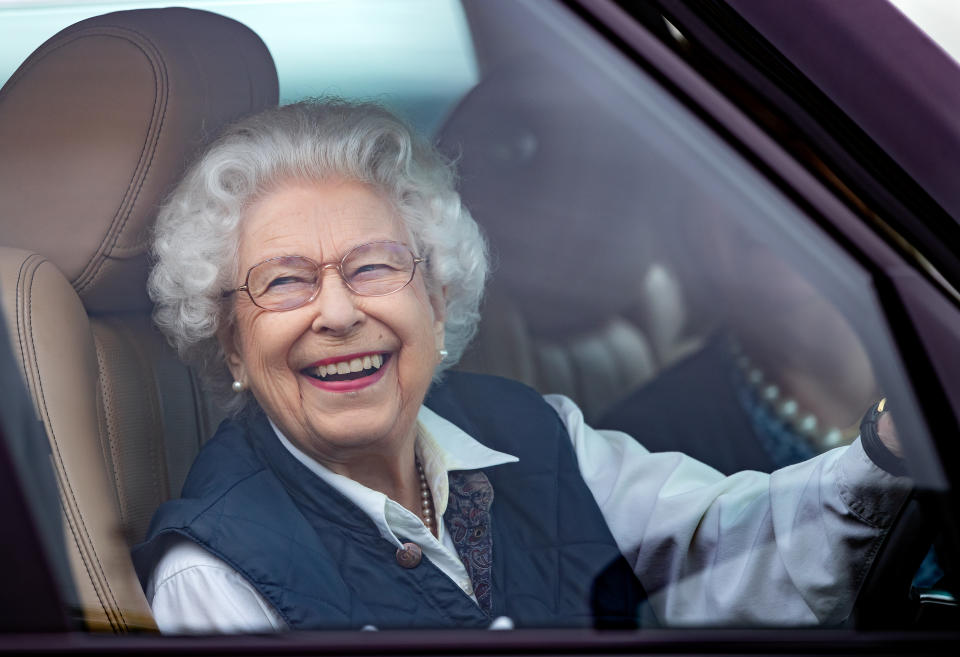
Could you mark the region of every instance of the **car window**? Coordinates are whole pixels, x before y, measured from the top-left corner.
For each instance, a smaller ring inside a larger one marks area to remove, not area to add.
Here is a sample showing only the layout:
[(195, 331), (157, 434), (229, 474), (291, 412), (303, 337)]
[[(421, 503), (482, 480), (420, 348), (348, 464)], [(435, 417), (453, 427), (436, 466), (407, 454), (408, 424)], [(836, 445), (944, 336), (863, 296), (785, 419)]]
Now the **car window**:
[[(648, 371), (637, 373), (637, 388), (722, 334), (747, 380), (769, 404), (801, 419), (804, 406), (836, 407), (831, 420), (817, 419), (816, 453), (850, 441), (865, 407), (882, 392), (875, 365), (896, 362), (876, 301), (870, 311), (870, 275), (716, 136), (610, 50), (588, 47), (589, 33), (562, 31), (568, 26), (531, 11), (531, 26), (524, 48), (495, 62), (448, 122), (440, 143), (461, 153), (462, 193), (494, 244), (498, 270), (491, 291), (532, 307), (517, 309), (534, 337), (576, 352), (562, 340), (601, 334), (611, 322), (631, 321), (649, 350)], [(806, 387), (798, 381), (783, 386), (761, 363), (812, 370), (786, 374), (808, 380), (814, 389), (835, 383), (830, 402), (794, 399), (782, 389)], [(574, 395), (589, 408), (591, 391), (545, 375), (541, 387)], [(636, 388), (630, 385), (604, 397), (590, 411), (597, 420)], [(548, 51), (541, 42), (556, 38), (570, 38), (570, 48)], [(535, 353), (537, 375), (551, 367), (550, 357)], [(816, 369), (831, 372), (817, 383)], [(623, 376), (614, 362), (609, 376)], [(883, 348), (885, 359), (867, 352)], [(548, 265), (551, 277), (538, 275)]]
[[(619, 51), (564, 6), (545, 2), (383, 2), (185, 2), (233, 17), (255, 30), (269, 46), (279, 70), (282, 103), (325, 94), (383, 101), (428, 134), (457, 165), (462, 198), (488, 239), (493, 267), (477, 336), (458, 369), (507, 377), (547, 395), (574, 439), (602, 444), (608, 455), (593, 464), (579, 451), (581, 471), (594, 464), (592, 492), (648, 599), (634, 610), (640, 626), (854, 628), (860, 589), (876, 553), (905, 493), (885, 475), (875, 473), (858, 440), (863, 418), (883, 400), (893, 408), (907, 472), (916, 488), (939, 499), (948, 485), (877, 284), (877, 267), (794, 195), (789, 195), (710, 123), (676, 98), (663, 82)], [(0, 4), (0, 32), (7, 69), (55, 31), (85, 16), (149, 3), (29, 6)], [(949, 562), (932, 533), (904, 540), (913, 595), (934, 590), (951, 597)], [(830, 588), (835, 569), (854, 572), (841, 590)], [(653, 454), (613, 459), (608, 450), (634, 454), (634, 443)], [(637, 480), (669, 470), (675, 474), (656, 485)], [(578, 568), (557, 565), (550, 575), (560, 581)], [(845, 478), (869, 469), (864, 486)], [(862, 508), (856, 496), (869, 488), (872, 496)], [(638, 493), (638, 499), (618, 501), (624, 490)]]
[[(303, 98), (331, 95), (354, 99), (378, 100), (394, 109), (427, 133), (434, 130), (459, 97), (475, 82), (477, 73), (469, 34), (460, 5), (451, 0), (382, 0), (307, 2), (296, 0), (257, 1), (189, 0), (176, 5), (207, 10), (233, 18), (252, 28), (265, 41), (278, 69), (281, 103), (294, 102)], [(0, 48), (0, 80), (5, 81), (34, 49), (57, 31), (88, 17), (119, 10), (169, 6), (163, 2), (138, 1), (126, 2), (26, 2), (5, 0), (0, 6), (4, 38)]]

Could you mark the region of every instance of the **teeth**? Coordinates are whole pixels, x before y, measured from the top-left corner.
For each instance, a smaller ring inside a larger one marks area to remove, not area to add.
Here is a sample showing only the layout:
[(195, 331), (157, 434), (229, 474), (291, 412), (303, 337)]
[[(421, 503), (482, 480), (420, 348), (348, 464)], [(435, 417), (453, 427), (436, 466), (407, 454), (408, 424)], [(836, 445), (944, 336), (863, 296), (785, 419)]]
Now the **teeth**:
[(350, 361), (344, 361), (324, 365), (320, 365), (315, 368), (315, 374), (321, 377), (325, 377), (331, 374), (347, 374), (353, 372), (359, 372), (370, 368), (379, 369), (383, 363), (383, 358), (379, 353), (374, 355), (351, 359)]

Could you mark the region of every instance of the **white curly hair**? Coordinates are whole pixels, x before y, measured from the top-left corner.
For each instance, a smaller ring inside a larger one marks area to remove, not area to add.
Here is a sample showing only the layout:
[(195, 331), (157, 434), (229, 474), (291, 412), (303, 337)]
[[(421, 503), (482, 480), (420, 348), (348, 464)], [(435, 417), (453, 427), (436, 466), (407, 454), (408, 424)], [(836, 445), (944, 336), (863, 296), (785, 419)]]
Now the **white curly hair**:
[(244, 119), (229, 127), (189, 169), (158, 215), (153, 242), (154, 263), (147, 287), (155, 306), (154, 321), (185, 361), (197, 369), (215, 397), (234, 415), (255, 402), (248, 393), (231, 393), (231, 378), (217, 336), (218, 329), (233, 318), (222, 296), (238, 277), (237, 247), (245, 210), (251, 203), (287, 181), (343, 178), (368, 183), (392, 201), (412, 238), (411, 248), (428, 262), (423, 272), (429, 293), (445, 292), (445, 347), (450, 354), (436, 368), (434, 379), (459, 359), (475, 332), (488, 268), (487, 248), (483, 235), (456, 193), (454, 166), (390, 112), (375, 104), (328, 100), (313, 100), (275, 108)]

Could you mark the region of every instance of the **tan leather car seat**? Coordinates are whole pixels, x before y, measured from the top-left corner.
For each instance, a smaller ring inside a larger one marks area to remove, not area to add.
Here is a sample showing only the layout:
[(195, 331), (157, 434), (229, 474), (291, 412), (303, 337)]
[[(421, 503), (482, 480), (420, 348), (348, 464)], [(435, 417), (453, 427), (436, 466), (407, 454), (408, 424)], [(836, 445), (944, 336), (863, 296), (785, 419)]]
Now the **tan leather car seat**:
[(529, 51), (497, 63), (460, 102), (439, 133), (440, 148), (458, 163), (462, 198), (490, 240), (493, 269), (478, 336), (459, 366), (463, 369), (502, 375), (523, 381), (545, 393), (564, 393), (578, 402), (588, 421), (601, 417), (606, 410), (690, 349), (686, 305), (679, 282), (662, 256), (660, 229), (682, 206), (684, 190), (657, 189), (668, 163), (646, 146), (629, 113), (609, 89), (591, 89), (591, 72), (572, 70), (578, 60), (571, 60), (567, 69), (559, 58)]
[(201, 399), (194, 374), (180, 364), (149, 321), (151, 307), (145, 291), (151, 223), (164, 196), (192, 156), (225, 122), (277, 103), (278, 87), (274, 64), (262, 40), (240, 23), (208, 12), (180, 9), (123, 11), (86, 20), (60, 32), (37, 49), (0, 91), (0, 299), (12, 343), (51, 445), (80, 615), (90, 629), (122, 631), (155, 627), (129, 558), (129, 546), (142, 538), (155, 507), (177, 492), (201, 441), (215, 429), (216, 413)]

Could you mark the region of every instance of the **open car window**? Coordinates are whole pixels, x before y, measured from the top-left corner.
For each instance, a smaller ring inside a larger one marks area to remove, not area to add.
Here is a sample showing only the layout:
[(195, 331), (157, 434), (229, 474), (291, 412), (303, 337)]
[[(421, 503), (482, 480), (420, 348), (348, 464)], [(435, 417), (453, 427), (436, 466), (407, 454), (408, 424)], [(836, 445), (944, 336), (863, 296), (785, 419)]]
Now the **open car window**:
[[(233, 18), (251, 27), (267, 45), (278, 69), (281, 105), (309, 97), (332, 96), (378, 100), (388, 105), (425, 132), (433, 132), (462, 94), (476, 82), (476, 65), (468, 28), (457, 1), (438, 0), (382, 0), (307, 2), (299, 0), (254, 1), (208, 0), (186, 0), (175, 5), (211, 11)], [(85, 18), (114, 11), (169, 6), (169, 3), (136, 0), (125, 2), (70, 1), (38, 2), (4, 0), (0, 5), (5, 39), (0, 47), (0, 77), (4, 82), (30, 53), (54, 33)]]
[[(935, 445), (938, 427), (931, 425), (908, 367), (897, 322), (870, 251), (843, 236), (798, 193), (790, 193), (708, 116), (692, 110), (663, 79), (621, 52), (565, 5), (545, 2), (422, 2), (221, 2), (185, 3), (234, 17), (258, 32), (272, 52), (280, 77), (281, 103), (327, 94), (382, 101), (430, 135), (444, 154), (457, 162), (462, 198), (487, 236), (494, 265), (478, 335), (458, 368), (517, 380), (546, 395), (563, 395), (580, 407), (586, 423), (608, 440), (626, 434), (652, 453), (681, 452), (726, 475), (750, 470), (741, 480), (767, 481), (760, 476), (832, 452), (823, 461), (835, 464), (860, 433), (862, 418), (883, 398), (893, 410), (906, 468), (919, 497), (934, 501), (921, 510), (905, 505), (901, 522), (917, 522), (907, 536), (892, 529), (885, 556), (859, 574), (861, 584), (900, 611), (896, 629), (940, 629), (953, 620), (919, 604), (922, 596), (948, 604), (954, 594), (951, 550), (929, 513), (948, 498), (949, 483)], [(828, 615), (829, 602), (814, 599), (792, 616), (750, 609), (749, 599), (764, 583), (750, 581), (750, 550), (713, 553), (714, 563), (675, 567), (685, 573), (662, 588), (637, 573), (654, 603), (637, 609), (640, 626), (837, 629), (874, 628), (878, 601), (855, 596), (849, 614)], [(35, 35), (20, 58), (53, 32), (85, 16), (152, 3), (103, 4), (39, 7), (0, 4), (0, 40), (10, 46), (13, 35)], [(739, 570), (721, 580), (745, 600), (729, 606), (748, 609), (740, 615), (723, 611), (730, 592), (699, 583), (706, 572)], [(735, 523), (740, 506), (703, 516), (716, 524)], [(820, 516), (796, 521), (799, 534), (819, 532)], [(882, 579), (897, 579), (903, 586), (870, 588)], [(686, 527), (692, 542), (708, 528)], [(788, 487), (783, 497), (800, 499), (803, 492)], [(814, 579), (801, 559), (799, 579)], [(638, 509), (655, 502), (638, 498)]]

